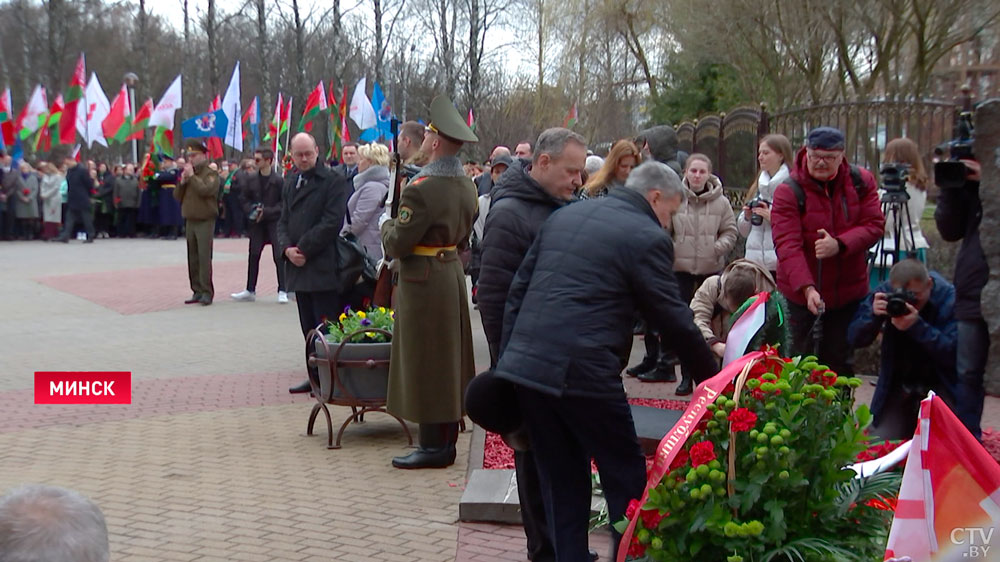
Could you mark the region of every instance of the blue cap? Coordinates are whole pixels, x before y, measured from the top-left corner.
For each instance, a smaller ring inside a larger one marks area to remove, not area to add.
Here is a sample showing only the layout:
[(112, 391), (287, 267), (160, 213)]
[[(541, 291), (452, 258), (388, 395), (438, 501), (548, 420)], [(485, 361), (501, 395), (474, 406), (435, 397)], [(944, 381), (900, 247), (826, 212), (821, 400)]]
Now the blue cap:
[(806, 146), (811, 149), (830, 150), (844, 150), (845, 146), (845, 136), (840, 130), (832, 127), (817, 127), (810, 131), (807, 137), (807, 141)]

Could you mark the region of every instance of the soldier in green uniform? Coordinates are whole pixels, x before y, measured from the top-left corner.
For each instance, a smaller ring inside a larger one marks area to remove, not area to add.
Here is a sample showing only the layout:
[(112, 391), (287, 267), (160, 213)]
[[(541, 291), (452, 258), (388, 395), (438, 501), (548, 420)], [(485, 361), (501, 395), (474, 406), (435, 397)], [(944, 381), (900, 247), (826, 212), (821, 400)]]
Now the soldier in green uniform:
[(392, 346), (387, 408), (391, 413), (419, 424), (419, 448), (410, 455), (393, 458), (392, 465), (398, 468), (440, 468), (454, 464), (459, 420), (463, 417), (465, 388), (475, 373), (467, 288), (458, 249), (467, 245), (477, 208), (477, 190), (465, 173), (457, 155), (463, 143), (479, 141), (446, 96), (438, 96), (432, 101), (430, 119), (421, 149), (432, 159), (401, 192), (398, 217), (384, 221), (380, 229), (386, 255), (399, 261), (396, 316)]
[(192, 297), (186, 300), (186, 304), (199, 303), (203, 305), (211, 305), (214, 297), (214, 288), (212, 278), (213, 230), (218, 213), (219, 177), (208, 165), (207, 147), (203, 140), (191, 139), (186, 142), (185, 147), (188, 160), (180, 176), (180, 182), (172, 195), (181, 204), (181, 214), (185, 220), (185, 225), (190, 286), (193, 292)]

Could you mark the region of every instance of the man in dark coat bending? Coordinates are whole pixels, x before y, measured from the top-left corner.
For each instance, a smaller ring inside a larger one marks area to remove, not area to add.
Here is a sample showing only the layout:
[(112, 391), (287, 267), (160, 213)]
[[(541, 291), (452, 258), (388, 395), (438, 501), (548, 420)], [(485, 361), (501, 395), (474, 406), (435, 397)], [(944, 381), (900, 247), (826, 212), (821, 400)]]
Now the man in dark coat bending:
[[(614, 191), (605, 199), (575, 203), (555, 212), (545, 223), (519, 269), (509, 291), (496, 376), (517, 384), (518, 402), (533, 445), (557, 561), (588, 560), (587, 534), (590, 504), (590, 458), (596, 459), (612, 522), (623, 518), (630, 499), (641, 496), (646, 478), (645, 459), (640, 448), (620, 375), (630, 352), (635, 310), (640, 311), (650, 325), (675, 344), (684, 368), (700, 383), (717, 372), (714, 357), (693, 321), (691, 310), (680, 295), (673, 269), (673, 245), (664, 228), (683, 201), (684, 193), (680, 178), (664, 164), (649, 161), (631, 172), (624, 189)], [(581, 250), (582, 232), (590, 242)]]

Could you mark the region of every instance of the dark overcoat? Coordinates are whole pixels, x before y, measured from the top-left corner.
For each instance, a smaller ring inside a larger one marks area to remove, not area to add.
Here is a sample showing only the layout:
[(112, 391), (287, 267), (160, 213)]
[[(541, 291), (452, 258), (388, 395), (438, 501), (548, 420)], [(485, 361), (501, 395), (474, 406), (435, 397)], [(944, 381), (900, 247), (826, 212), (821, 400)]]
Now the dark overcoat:
[[(279, 245), (285, 262), (286, 283), (288, 291), (334, 291), (337, 286), (338, 262), (336, 244), (344, 219), (349, 188), (348, 183), (340, 173), (318, 162), (314, 168), (301, 173), (288, 173), (284, 182), (281, 205), (282, 209), (277, 228)], [(306, 256), (306, 263), (299, 268), (287, 260), (286, 249), (295, 246)]]
[(381, 226), (381, 236), (386, 255), (399, 260), (400, 265), (387, 406), (391, 413), (417, 423), (444, 423), (457, 421), (463, 416), (465, 388), (475, 373), (468, 293), (462, 264), (456, 250), (442, 251), (436, 256), (415, 255), (415, 247), (465, 247), (470, 236), (478, 202), (476, 186), (465, 176), (459, 158), (449, 157), (430, 162), (401, 192), (398, 218), (389, 220)]

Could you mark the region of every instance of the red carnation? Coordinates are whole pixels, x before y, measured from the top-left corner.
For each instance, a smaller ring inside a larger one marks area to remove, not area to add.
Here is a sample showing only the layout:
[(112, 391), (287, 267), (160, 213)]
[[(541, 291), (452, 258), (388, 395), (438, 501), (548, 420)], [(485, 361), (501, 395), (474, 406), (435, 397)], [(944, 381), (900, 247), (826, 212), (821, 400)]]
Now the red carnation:
[(690, 456), (693, 466), (697, 467), (703, 464), (706, 464), (716, 459), (716, 455), (714, 451), (714, 447), (711, 442), (705, 441), (693, 445), (690, 450)]
[(24, 188), (22, 191), (22, 192), (24, 196), (28, 196), (30, 193), (30, 189), (28, 188)]
[(640, 517), (643, 527), (651, 530), (655, 530), (664, 517), (664, 516), (660, 514), (658, 509), (653, 509), (649, 510), (640, 510)]
[(678, 468), (682, 467), (686, 464), (689, 459), (689, 453), (684, 449), (680, 449), (671, 462), (669, 468), (670, 470), (674, 470)]
[(757, 415), (749, 409), (742, 407), (740, 407), (731, 412), (728, 418), (731, 424), (731, 429), (736, 432), (747, 432), (755, 426), (757, 419)]
[(626, 512), (626, 518), (630, 520), (632, 519), (635, 513), (641, 506), (641, 505), (638, 499), (631, 499), (628, 505)]
[(642, 544), (635, 538), (634, 538), (629, 546), (627, 554), (631, 557), (635, 558), (639, 558), (645, 555), (648, 546)]

